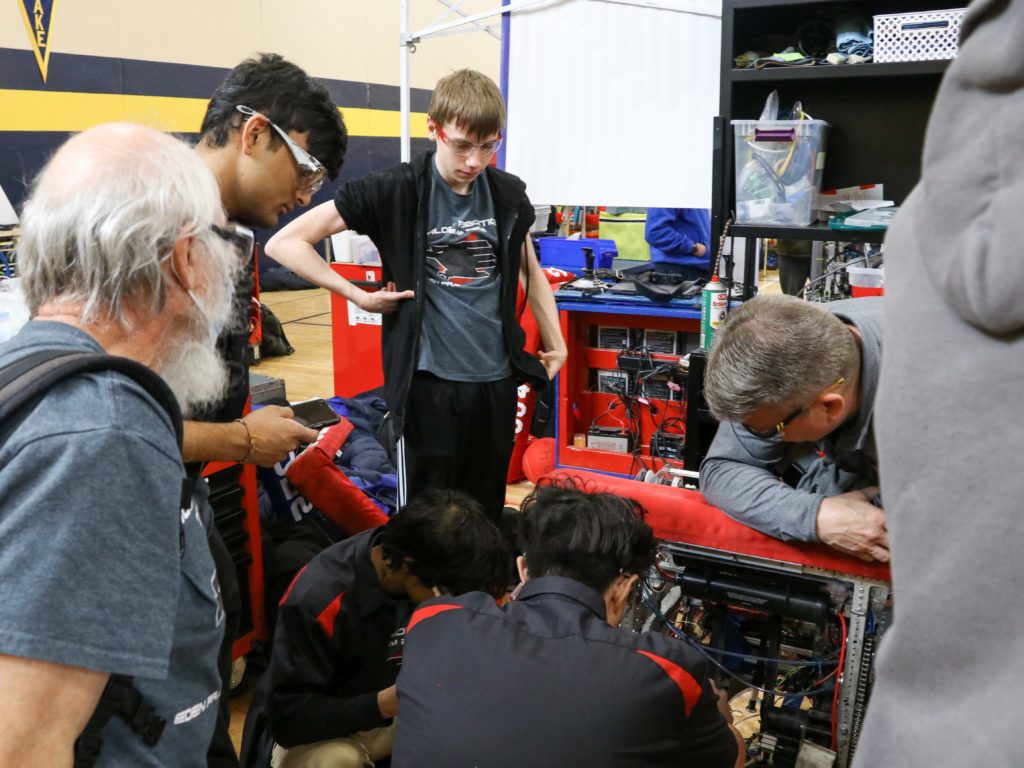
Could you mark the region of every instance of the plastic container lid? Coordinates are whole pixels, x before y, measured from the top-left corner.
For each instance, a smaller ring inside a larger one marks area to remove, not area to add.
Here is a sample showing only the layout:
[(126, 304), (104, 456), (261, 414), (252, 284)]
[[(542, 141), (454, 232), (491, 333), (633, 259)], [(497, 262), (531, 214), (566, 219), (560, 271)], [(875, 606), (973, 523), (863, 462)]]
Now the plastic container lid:
[(882, 287), (884, 284), (884, 268), (847, 267), (846, 269), (851, 286), (866, 287)]

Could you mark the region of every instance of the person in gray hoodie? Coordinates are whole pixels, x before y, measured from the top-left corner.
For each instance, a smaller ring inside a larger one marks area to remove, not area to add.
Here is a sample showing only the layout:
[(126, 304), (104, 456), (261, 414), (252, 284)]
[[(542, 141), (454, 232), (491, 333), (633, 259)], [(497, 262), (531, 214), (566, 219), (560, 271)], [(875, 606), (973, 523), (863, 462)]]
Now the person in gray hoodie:
[(708, 502), (745, 524), (779, 539), (820, 542), (865, 560), (889, 560), (885, 515), (878, 497), (878, 477), (872, 418), (882, 348), (881, 299), (872, 298), (838, 301), (824, 306), (777, 294), (753, 299), (732, 313), (717, 334), (709, 356), (703, 391), (710, 409), (721, 424), (700, 470), (701, 489)]
[(1014, 683), (1024, 674), (1024, 621), (1017, 607), (1024, 588), (1024, 487), (1021, 382), (1024, 377), (1024, 216), (1020, 215), (1024, 197), (1024, 0), (975, 0), (964, 21), (959, 54), (940, 87), (927, 130), (921, 179), (888, 232), (885, 325), (886, 346), (877, 404), (882, 486), (891, 532), (895, 618), (880, 644), (875, 684), (854, 762), (856, 768), (883, 766), (1024, 766), (1024, 741), (1015, 711), (1019, 697)]

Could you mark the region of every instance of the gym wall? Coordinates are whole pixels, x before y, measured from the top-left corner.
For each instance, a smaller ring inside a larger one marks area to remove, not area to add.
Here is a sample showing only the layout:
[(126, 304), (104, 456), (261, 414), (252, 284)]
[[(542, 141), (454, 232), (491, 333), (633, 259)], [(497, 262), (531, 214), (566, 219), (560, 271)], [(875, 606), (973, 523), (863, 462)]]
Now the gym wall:
[[(324, 82), (341, 110), (350, 132), (349, 150), (338, 182), (399, 161), (399, 0), (309, 0), (300, 4), (286, 0), (143, 0), (0, 0), (0, 185), (18, 210), (29, 183), (49, 155), (69, 134), (110, 120), (130, 120), (195, 138), (209, 95), (233, 65), (258, 52), (278, 52)], [(498, 81), (500, 41), (482, 31), (421, 41), (410, 63), (413, 152), (427, 146), (425, 122), (431, 87), (441, 76), (460, 67), (476, 68)], [(439, 0), (410, 0), (410, 28), (415, 31), (429, 26), (446, 8)], [(471, 0), (461, 7), (470, 14), (496, 7), (496, 0)], [(335, 184), (326, 184), (313, 203), (331, 198)], [(44, 30), (38, 58), (33, 44), (37, 25)]]

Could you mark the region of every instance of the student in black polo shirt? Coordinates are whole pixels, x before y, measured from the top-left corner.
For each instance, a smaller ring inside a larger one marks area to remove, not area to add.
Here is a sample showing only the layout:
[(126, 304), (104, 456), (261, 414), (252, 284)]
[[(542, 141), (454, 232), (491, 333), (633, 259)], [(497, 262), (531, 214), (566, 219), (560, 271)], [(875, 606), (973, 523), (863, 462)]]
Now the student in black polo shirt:
[(681, 642), (653, 633), (636, 634), (618, 628), (632, 587), (654, 560), (653, 535), (634, 502), (607, 494), (589, 495), (571, 485), (554, 483), (537, 489), (524, 503), (521, 517), (519, 566), (525, 585), (516, 600), (500, 608), (490, 596), (478, 593), (429, 600), (414, 612), (407, 626), (403, 666), (397, 687), (400, 705), (392, 764), (396, 768), (460, 767), (465, 766), (553, 768), (568, 766), (697, 766), (715, 768), (744, 765), (743, 739), (725, 720), (699, 654)]
[(320, 553), (296, 577), (282, 600), (275, 634), (272, 659), (249, 710), (243, 744), (243, 765), (279, 768), (361, 768), (390, 754), (394, 718), (398, 705), (394, 684), (401, 663), (403, 630), (413, 608), (431, 596), (482, 589), (497, 595), (507, 582), (507, 550), (498, 530), (484, 515), (479, 503), (459, 491), (431, 490), (419, 496), (382, 526), (339, 542)]

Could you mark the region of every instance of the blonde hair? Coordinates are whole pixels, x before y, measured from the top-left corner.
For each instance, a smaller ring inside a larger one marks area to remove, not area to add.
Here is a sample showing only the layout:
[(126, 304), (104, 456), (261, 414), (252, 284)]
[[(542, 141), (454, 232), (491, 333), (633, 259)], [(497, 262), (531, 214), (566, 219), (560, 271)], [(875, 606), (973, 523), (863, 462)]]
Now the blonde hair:
[(490, 78), (475, 70), (461, 69), (440, 79), (433, 92), (428, 113), (431, 118), (441, 126), (452, 123), (465, 131), (469, 137), (484, 138), (493, 136), (503, 130), (506, 118), (506, 110), (500, 91)]

